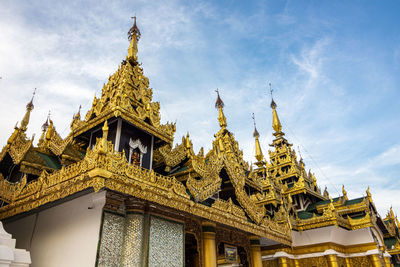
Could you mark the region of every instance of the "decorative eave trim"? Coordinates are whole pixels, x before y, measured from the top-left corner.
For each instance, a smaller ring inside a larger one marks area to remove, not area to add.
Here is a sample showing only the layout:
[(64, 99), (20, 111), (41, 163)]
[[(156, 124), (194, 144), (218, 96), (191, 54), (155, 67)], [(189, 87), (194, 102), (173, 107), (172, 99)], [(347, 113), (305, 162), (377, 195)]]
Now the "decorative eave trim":
[(192, 201), (186, 191), (186, 187), (173, 177), (166, 177), (127, 163), (122, 153), (114, 153), (112, 142), (104, 142), (105, 140), (99, 138), (94, 150), (88, 150), (83, 160), (51, 174), (44, 173), (36, 180), (17, 190), (7, 189), (15, 193), (12, 202), (0, 209), (0, 220), (38, 208), (43, 205), (66, 197), (89, 188), (93, 188), (95, 192), (105, 188), (127, 194), (140, 199), (166, 206), (218, 223), (239, 229), (246, 232), (274, 240), (287, 245), (291, 244), (291, 234), (290, 229), (270, 220), (263, 220), (262, 224), (258, 225), (248, 221), (246, 216), (234, 211), (238, 206), (233, 207), (231, 212), (208, 206)]

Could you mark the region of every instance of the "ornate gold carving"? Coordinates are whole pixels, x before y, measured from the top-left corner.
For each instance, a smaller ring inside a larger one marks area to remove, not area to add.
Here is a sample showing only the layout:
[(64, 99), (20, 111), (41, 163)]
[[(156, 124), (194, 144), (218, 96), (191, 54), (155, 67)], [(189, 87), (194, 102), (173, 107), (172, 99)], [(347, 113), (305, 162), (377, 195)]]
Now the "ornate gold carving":
[[(107, 188), (145, 200), (193, 214), (206, 219), (231, 226), (253, 234), (272, 239), (288, 245), (291, 239), (290, 230), (286, 225), (280, 225), (269, 220), (264, 220), (260, 226), (250, 222), (244, 217), (240, 215), (239, 209), (232, 207), (233, 213), (224, 212), (220, 209), (210, 207), (191, 201), (185, 186), (173, 177), (165, 177), (137, 166), (128, 164), (124, 155), (113, 150), (113, 144), (106, 141), (106, 129), (103, 129), (104, 133), (103, 137), (98, 139), (92, 151), (88, 149), (85, 158), (81, 161), (50, 174), (44, 171), (37, 180), (22, 186), (18, 184), (12, 184), (2, 178), (1, 185), (1, 196), (6, 198), (11, 202), (0, 209), (0, 218), (6, 218), (38, 207), (45, 204), (65, 197), (88, 188), (93, 188), (97, 191), (103, 188)], [(10, 196), (2, 192), (13, 192)]]
[(147, 124), (158, 137), (172, 144), (173, 136), (175, 129), (175, 124), (168, 123), (164, 125), (160, 125), (160, 106), (159, 102), (152, 102), (153, 91), (149, 86), (149, 79), (143, 74), (143, 70), (136, 61), (124, 60), (115, 73), (109, 77), (108, 83), (103, 86), (101, 98), (94, 98), (91, 109), (87, 112), (84, 123), (75, 117), (71, 125), (71, 129), (75, 136), (78, 135), (88, 128), (93, 127), (102, 121), (94, 118), (100, 118), (104, 119), (110, 115), (118, 116), (122, 116), (127, 120), (136, 125), (142, 128)]
[(166, 167), (166, 169), (168, 169), (177, 165), (183, 161), (187, 156), (188, 153), (186, 148), (185, 141), (185, 137), (182, 137), (182, 143), (178, 145), (176, 145), (172, 150), (172, 148), (171, 144), (167, 144), (157, 149), (157, 150), (154, 152), (159, 154), (161, 158), (159, 159), (161, 160), (165, 163)]
[(374, 217), (371, 217), (368, 211), (365, 216), (363, 218), (355, 219), (350, 218), (352, 217), (347, 216), (347, 218), (350, 224), (352, 230), (359, 229), (363, 228), (370, 227), (374, 226), (374, 223), (373, 218), (376, 220), (376, 217), (372, 216)]
[(8, 152), (12, 159), (14, 163), (15, 164), (19, 164), (26, 154), (31, 147), (32, 145), (33, 139), (30, 140), (26, 137), (25, 132), (16, 127), (13, 133), (8, 140), (7, 145), (3, 147), (2, 151), (0, 153), (0, 161), (3, 160), (7, 152)]

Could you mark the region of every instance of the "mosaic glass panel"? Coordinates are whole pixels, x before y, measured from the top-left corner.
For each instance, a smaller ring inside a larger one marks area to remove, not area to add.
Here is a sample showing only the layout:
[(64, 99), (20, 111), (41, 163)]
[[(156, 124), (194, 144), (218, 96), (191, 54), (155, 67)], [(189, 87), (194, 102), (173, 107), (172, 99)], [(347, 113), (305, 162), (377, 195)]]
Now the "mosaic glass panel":
[(183, 224), (181, 224), (165, 220), (155, 217), (151, 217), (150, 229), (149, 252), (149, 256), (148, 258), (150, 267), (168, 267), (183, 266), (183, 258), (184, 254), (183, 247), (184, 233)]
[(103, 267), (116, 267), (121, 266), (121, 257), (123, 245), (123, 234), (124, 230), (125, 218), (124, 217), (109, 213), (104, 213), (104, 217), (103, 224), (99, 254), (98, 266)]
[(125, 227), (123, 257), (122, 262), (122, 266), (137, 267), (141, 267), (141, 262), (143, 239), (143, 215), (137, 214), (129, 214), (126, 218)]

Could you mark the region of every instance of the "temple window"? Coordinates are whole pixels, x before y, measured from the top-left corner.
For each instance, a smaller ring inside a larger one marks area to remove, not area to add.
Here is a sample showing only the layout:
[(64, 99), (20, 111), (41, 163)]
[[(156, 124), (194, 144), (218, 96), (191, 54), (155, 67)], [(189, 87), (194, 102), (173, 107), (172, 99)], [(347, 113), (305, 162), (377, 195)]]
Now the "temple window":
[(143, 155), (147, 153), (147, 146), (143, 145), (139, 139), (133, 140), (135, 139), (130, 138), (129, 143), (129, 155), (128, 160), (129, 158), (129, 163), (134, 165), (141, 166), (142, 166), (143, 156)]

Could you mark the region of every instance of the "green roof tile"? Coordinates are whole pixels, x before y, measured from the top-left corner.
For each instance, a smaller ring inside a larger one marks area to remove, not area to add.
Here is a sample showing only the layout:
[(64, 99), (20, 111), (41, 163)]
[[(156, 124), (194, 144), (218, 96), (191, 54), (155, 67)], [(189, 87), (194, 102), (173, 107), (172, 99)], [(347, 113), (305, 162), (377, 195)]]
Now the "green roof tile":
[(39, 152), (37, 152), (41, 158), (45, 161), (47, 167), (48, 167), (59, 170), (62, 166), (58, 159), (55, 157)]
[(360, 203), (364, 200), (364, 197), (360, 197), (362, 198), (350, 199), (352, 200), (347, 200), (345, 203), (346, 206), (349, 205)]

